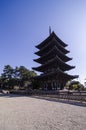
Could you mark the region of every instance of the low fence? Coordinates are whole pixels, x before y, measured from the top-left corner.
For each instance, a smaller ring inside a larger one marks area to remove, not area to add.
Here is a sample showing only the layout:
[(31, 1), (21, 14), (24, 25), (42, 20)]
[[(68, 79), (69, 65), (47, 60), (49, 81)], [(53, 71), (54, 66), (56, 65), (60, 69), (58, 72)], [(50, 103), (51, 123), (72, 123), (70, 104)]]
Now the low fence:
[(74, 92), (70, 91), (66, 91), (68, 92), (62, 91), (33, 91), (28, 93), (31, 95), (42, 96), (46, 97), (55, 98), (67, 100), (74, 100), (82, 102), (86, 102), (86, 92), (82, 91), (83, 92), (76, 92), (72, 91)]
[(10, 93), (22, 95), (26, 95), (29, 96), (27, 95), (32, 96), (38, 96), (47, 97), (60, 99), (69, 100), (74, 100), (82, 102), (86, 102), (86, 91), (79, 91), (81, 92), (75, 91), (49, 91), (35, 90), (16, 90), (18, 91), (12, 90), (14, 91), (10, 91)]

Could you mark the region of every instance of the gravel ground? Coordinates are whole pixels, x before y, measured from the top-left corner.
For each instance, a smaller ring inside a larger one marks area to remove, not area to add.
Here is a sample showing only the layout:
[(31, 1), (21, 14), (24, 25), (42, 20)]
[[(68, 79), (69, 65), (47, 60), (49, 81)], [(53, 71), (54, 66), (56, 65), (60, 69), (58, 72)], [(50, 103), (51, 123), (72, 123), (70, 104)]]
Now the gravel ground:
[(0, 130), (86, 130), (86, 107), (84, 106), (80, 106), (66, 103), (51, 101), (40, 99), (34, 98), (34, 97), (16, 96), (12, 95), (11, 97), (10, 95), (6, 96), (0, 95)]

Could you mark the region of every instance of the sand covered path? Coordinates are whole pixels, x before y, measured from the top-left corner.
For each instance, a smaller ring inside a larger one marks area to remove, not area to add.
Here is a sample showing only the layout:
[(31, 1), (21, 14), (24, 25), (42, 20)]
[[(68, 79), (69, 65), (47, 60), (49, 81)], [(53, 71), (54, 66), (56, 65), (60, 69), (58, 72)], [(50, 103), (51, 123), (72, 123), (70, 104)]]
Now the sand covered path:
[(86, 108), (85, 106), (81, 106), (64, 103), (51, 101), (40, 99), (32, 97), (19, 96), (15, 95), (4, 95), (0, 94), (0, 130), (86, 130)]

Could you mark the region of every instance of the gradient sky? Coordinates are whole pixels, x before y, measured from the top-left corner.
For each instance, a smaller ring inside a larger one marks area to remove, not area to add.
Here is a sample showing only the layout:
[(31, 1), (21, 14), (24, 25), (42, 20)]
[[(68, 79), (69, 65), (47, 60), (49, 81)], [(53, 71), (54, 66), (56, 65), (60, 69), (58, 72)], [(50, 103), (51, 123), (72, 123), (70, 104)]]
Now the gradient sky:
[(55, 32), (59, 38), (68, 44), (67, 50), (70, 50), (70, 53), (68, 55), (69, 57), (73, 57), (73, 61), (67, 62), (71, 65), (73, 65), (77, 67), (69, 72), (70, 73), (75, 75), (79, 75), (79, 80), (82, 84), (85, 80), (86, 76), (86, 0), (0, 0), (0, 72), (1, 74), (5, 64), (6, 65), (8, 64), (13, 67), (22, 65), (28, 68), (29, 70), (32, 67), (39, 66), (32, 60), (38, 57), (33, 53), (37, 51), (38, 50), (34, 47), (42, 41), (49, 36), (49, 26), (51, 26), (52, 31), (56, 31)]

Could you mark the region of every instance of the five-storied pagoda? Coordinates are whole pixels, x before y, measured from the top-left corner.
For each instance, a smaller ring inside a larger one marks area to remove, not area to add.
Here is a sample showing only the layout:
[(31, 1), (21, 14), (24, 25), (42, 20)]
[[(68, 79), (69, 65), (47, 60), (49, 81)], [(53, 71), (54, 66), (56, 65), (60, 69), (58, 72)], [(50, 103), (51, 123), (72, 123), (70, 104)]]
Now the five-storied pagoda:
[(64, 48), (68, 45), (66, 44), (53, 32), (51, 33), (50, 31), (50, 34), (48, 38), (43, 41), (43, 42), (36, 46), (39, 50), (39, 51), (35, 53), (35, 54), (39, 56), (39, 58), (34, 60), (34, 61), (39, 63), (42, 64), (38, 67), (32, 68), (35, 70), (41, 72), (41, 74), (40, 75), (35, 77), (35, 81), (36, 79), (39, 83), (40, 81), (41, 87), (45, 90), (52, 90), (63, 89), (67, 81), (71, 80), (75, 78), (79, 78), (78, 77), (77, 75), (70, 75), (65, 72), (66, 71), (68, 71), (76, 67), (74, 66), (69, 65), (65, 62), (71, 61), (69, 60), (72, 60), (72, 58), (69, 58), (66, 54), (70, 52), (66, 49)]

